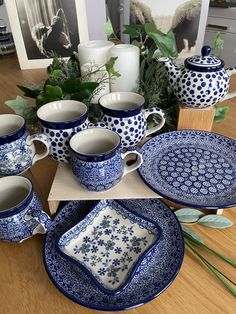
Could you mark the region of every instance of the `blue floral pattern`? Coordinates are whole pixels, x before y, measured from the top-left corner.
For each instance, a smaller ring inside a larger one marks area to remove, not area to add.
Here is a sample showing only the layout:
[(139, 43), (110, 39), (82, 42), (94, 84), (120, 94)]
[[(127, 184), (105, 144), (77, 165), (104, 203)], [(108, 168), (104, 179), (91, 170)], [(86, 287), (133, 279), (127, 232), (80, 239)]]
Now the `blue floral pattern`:
[(19, 174), (27, 170), (32, 165), (32, 161), (34, 154), (35, 151), (33, 146), (30, 146), (26, 144), (26, 140), (29, 135), (27, 131), (23, 134), (24, 135), (17, 140), (16, 140), (10, 143), (7, 143), (3, 145), (0, 145), (0, 175), (12, 175)]
[(98, 288), (87, 274), (74, 263), (70, 262), (59, 254), (56, 249), (56, 244), (59, 238), (68, 230), (84, 218), (95, 204), (95, 202), (87, 201), (74, 201), (67, 204), (57, 215), (49, 228), (45, 238), (44, 253), (45, 266), (50, 278), (59, 290), (68, 297), (74, 301), (84, 306), (98, 310), (107, 311), (113, 311), (124, 310), (145, 304), (155, 298), (171, 284), (177, 275), (182, 264), (184, 252), (184, 245), (181, 227), (176, 217), (169, 207), (157, 199), (147, 199), (145, 200), (131, 200), (121, 201), (122, 205), (134, 209), (139, 214), (154, 221), (161, 227), (163, 234), (161, 242), (150, 253), (145, 256), (128, 286), (116, 295), (109, 295)]
[(23, 210), (16, 214), (8, 217), (0, 218), (0, 239), (5, 241), (16, 242), (21, 242), (36, 233), (45, 233), (47, 228), (49, 228), (51, 221), (47, 214), (42, 211), (42, 205), (40, 200), (36, 193), (33, 193), (33, 196), (28, 206), (26, 206)]
[(236, 205), (236, 141), (217, 134), (201, 131), (186, 131), (184, 130), (166, 133), (152, 139), (143, 145), (142, 150), (144, 161), (139, 169), (139, 173), (146, 183), (159, 194), (176, 202), (194, 207), (207, 208), (217, 208), (230, 207)]
[(109, 293), (120, 291), (121, 286), (123, 288), (139, 263), (145, 252), (158, 242), (161, 236), (161, 229), (154, 223), (136, 215), (126, 208), (120, 205), (117, 201), (103, 200), (98, 203), (85, 219), (63, 235), (58, 242), (59, 250), (83, 266), (97, 281), (100, 287)]
[(92, 162), (84, 161), (78, 158), (76, 154), (72, 152), (71, 155), (72, 172), (80, 183), (81, 185), (90, 190), (95, 191), (101, 191), (109, 189), (115, 185), (121, 180), (123, 173), (123, 161), (121, 157), (121, 152), (118, 148), (114, 156), (106, 160), (97, 162)]

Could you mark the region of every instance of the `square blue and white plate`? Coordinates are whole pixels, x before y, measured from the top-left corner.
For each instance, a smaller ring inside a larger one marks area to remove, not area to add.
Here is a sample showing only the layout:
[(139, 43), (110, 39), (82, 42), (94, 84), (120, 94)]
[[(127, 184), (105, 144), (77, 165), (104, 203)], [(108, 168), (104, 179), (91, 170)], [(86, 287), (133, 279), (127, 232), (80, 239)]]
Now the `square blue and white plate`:
[(45, 237), (44, 248), (44, 261), (46, 270), (50, 278), (57, 288), (66, 296), (75, 302), (90, 308), (103, 311), (118, 311), (131, 309), (149, 302), (160, 295), (163, 291), (169, 287), (176, 277), (181, 267), (184, 254), (184, 244), (182, 230), (177, 218), (170, 208), (158, 199), (140, 199), (136, 200), (118, 200), (121, 204), (128, 208), (133, 209), (139, 214), (157, 223), (162, 228), (162, 237), (159, 243), (152, 248), (144, 257), (140, 265), (136, 270), (130, 283), (118, 294), (108, 294), (101, 290), (87, 274), (75, 263), (73, 263), (59, 253), (56, 248), (59, 238), (74, 226), (84, 219), (93, 208), (96, 202), (92, 201), (76, 201), (70, 202), (58, 212), (55, 218), (49, 228)]
[(162, 235), (162, 231), (158, 224), (151, 220), (135, 212), (135, 207), (131, 209), (124, 206), (119, 201), (109, 200), (102, 200), (96, 204), (89, 214), (81, 221), (61, 236), (57, 244), (58, 251), (66, 258), (75, 263), (82, 268), (85, 273), (89, 275), (94, 282), (104, 292), (110, 294), (115, 294), (119, 293), (128, 285), (144, 257), (159, 241)]

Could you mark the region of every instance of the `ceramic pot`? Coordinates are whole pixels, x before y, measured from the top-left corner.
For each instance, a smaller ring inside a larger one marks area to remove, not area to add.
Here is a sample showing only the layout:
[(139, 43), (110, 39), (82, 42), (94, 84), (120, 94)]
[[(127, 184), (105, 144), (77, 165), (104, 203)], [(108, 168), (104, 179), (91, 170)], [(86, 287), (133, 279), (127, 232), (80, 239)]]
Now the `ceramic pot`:
[(47, 229), (51, 224), (51, 220), (47, 214), (42, 209), (42, 205), (37, 194), (33, 191), (33, 186), (30, 180), (26, 178), (18, 176), (10, 176), (8, 177), (0, 178), (0, 196), (1, 194), (0, 203), (0, 240), (15, 242), (21, 242), (26, 239), (37, 233), (45, 233)]
[[(112, 131), (104, 128), (97, 127), (84, 130), (74, 135), (70, 140), (71, 156), (72, 172), (83, 187), (93, 191), (101, 191), (110, 189), (114, 186), (127, 174), (137, 169), (142, 163), (142, 155), (136, 151), (129, 151), (123, 154), (121, 151), (121, 141), (119, 135)], [(124, 158), (130, 154), (135, 154), (137, 158), (136, 162), (130, 166), (127, 166), (124, 162)]]
[(173, 63), (170, 59), (164, 57), (157, 60), (164, 63), (169, 77), (169, 81), (172, 86), (176, 96), (182, 105), (190, 108), (203, 109), (211, 106), (225, 100), (236, 96), (236, 92), (229, 93), (229, 82), (231, 74), (236, 74), (236, 68), (232, 67), (227, 69), (224, 68), (224, 61), (210, 54), (211, 50), (210, 46), (204, 46), (202, 49), (202, 54), (198, 56), (193, 56), (186, 59), (184, 63), (185, 67), (179, 67)]
[[(31, 166), (39, 160), (42, 159), (48, 155), (50, 150), (50, 142), (48, 138), (43, 134), (35, 134), (31, 136), (29, 134), (26, 130), (24, 118), (18, 115), (12, 114), (1, 114), (0, 117), (0, 176), (10, 175), (14, 175), (22, 173), (29, 169)], [(44, 153), (40, 154), (36, 154), (36, 150), (35, 148), (34, 141), (39, 141), (45, 145), (46, 149)]]

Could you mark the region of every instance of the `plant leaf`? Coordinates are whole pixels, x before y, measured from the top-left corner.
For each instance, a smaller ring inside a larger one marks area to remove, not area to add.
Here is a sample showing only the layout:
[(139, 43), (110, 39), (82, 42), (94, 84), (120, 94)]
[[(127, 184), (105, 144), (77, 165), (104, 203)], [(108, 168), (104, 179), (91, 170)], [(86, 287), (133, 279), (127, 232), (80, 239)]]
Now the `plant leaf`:
[(53, 71), (49, 73), (49, 76), (53, 78), (59, 78), (64, 77), (64, 74), (62, 70), (60, 69), (55, 69), (57, 70), (53, 70)]
[(61, 88), (59, 86), (45, 85), (44, 89), (37, 97), (36, 102), (37, 106), (39, 106), (48, 102), (62, 99), (62, 97), (63, 93)]
[(82, 101), (86, 99), (89, 99), (92, 95), (94, 91), (99, 85), (99, 83), (95, 82), (83, 82), (85, 83), (80, 83), (80, 85), (76, 92), (71, 94), (71, 99), (74, 100)]
[(20, 90), (24, 92), (24, 96), (36, 99), (39, 94), (40, 94), (41, 90), (35, 89), (31, 89), (27, 87), (21, 85), (17, 85), (17, 86)]
[(217, 122), (219, 122), (226, 119), (227, 112), (229, 111), (229, 107), (227, 106), (223, 106), (215, 105), (215, 111), (216, 109), (215, 114), (214, 121)]
[(224, 48), (224, 41), (221, 36), (221, 33), (219, 32), (217, 32), (215, 38), (214, 37), (213, 48), (215, 50), (223, 50)]
[(178, 55), (176, 46), (175, 37), (174, 33), (171, 31), (166, 34), (165, 34), (158, 30), (157, 29), (154, 23), (149, 23), (145, 24), (145, 30), (149, 37), (151, 37), (160, 51), (162, 55), (163, 56), (175, 58)]
[(202, 217), (198, 220), (198, 223), (208, 227), (215, 228), (223, 229), (226, 228), (231, 227), (233, 224), (234, 223), (227, 218), (223, 216), (219, 215), (206, 215)]
[(126, 34), (130, 35), (131, 38), (135, 38), (140, 36), (141, 35), (145, 32), (145, 25), (141, 24), (139, 25), (132, 24), (128, 25), (124, 25), (124, 29), (123, 33)]
[(202, 217), (200, 216), (205, 215), (200, 211), (195, 209), (189, 208), (183, 208), (174, 212), (180, 222), (194, 222), (198, 221), (199, 217)]
[(109, 75), (109, 76), (113, 76), (120, 77), (121, 76), (119, 72), (115, 70), (114, 65), (115, 67), (115, 63), (118, 57), (112, 57), (106, 62), (105, 66), (107, 71)]
[(107, 21), (105, 23), (105, 34), (109, 37), (114, 34), (114, 32), (112, 24), (110, 18), (108, 17)]
[(192, 238), (197, 240), (199, 242), (203, 244), (204, 244), (204, 240), (196, 233), (191, 229), (186, 226), (181, 224), (182, 229), (184, 233), (186, 233), (192, 237)]
[(36, 110), (35, 112), (34, 108), (30, 107), (27, 101), (28, 100), (26, 100), (20, 96), (17, 96), (16, 99), (5, 101), (5, 104), (12, 109), (15, 113), (24, 117), (27, 123), (28, 124), (33, 123), (37, 121)]

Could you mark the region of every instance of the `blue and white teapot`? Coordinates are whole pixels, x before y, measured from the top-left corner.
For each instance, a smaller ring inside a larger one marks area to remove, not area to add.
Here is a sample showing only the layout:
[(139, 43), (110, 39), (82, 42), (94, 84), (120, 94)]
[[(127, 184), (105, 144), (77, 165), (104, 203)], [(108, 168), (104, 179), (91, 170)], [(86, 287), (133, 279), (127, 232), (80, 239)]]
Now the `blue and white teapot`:
[(236, 67), (232, 67), (227, 69), (224, 68), (224, 61), (210, 54), (211, 50), (211, 46), (203, 46), (201, 54), (187, 58), (184, 63), (185, 67), (180, 67), (174, 64), (170, 59), (164, 57), (157, 60), (164, 63), (169, 77), (169, 81), (172, 86), (176, 96), (183, 106), (200, 109), (209, 107), (219, 102), (236, 96), (236, 92), (228, 93), (229, 87), (229, 80), (231, 75), (236, 73)]

